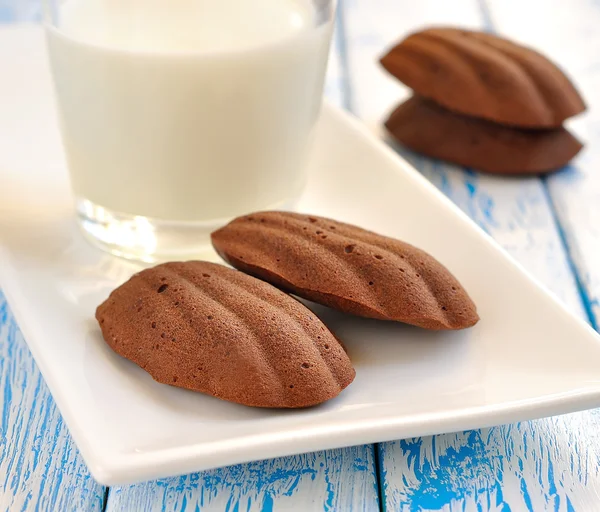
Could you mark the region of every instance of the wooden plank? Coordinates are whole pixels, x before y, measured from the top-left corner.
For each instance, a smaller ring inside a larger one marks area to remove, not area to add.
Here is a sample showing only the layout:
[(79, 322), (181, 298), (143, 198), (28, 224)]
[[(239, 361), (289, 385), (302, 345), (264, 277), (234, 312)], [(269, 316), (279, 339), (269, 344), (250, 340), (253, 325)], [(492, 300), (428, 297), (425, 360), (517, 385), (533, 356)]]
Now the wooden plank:
[[(241, 465), (137, 485), (110, 489), (107, 511), (128, 510), (235, 511), (301, 510), (308, 512), (314, 510), (337, 511), (379, 511), (377, 479), (374, 458), (374, 446), (365, 446), (320, 452)], [(336, 31), (330, 57), (325, 92), (328, 100), (337, 105), (345, 104), (344, 70), (340, 57), (339, 46), (342, 32)]]
[(598, 510), (598, 493), (600, 489), (600, 445), (598, 437), (600, 412), (596, 410), (536, 421), (447, 435), (405, 440), (383, 445), (381, 450), (384, 463), (383, 479), (386, 484), (387, 510), (402, 511), (421, 510), (414, 505), (429, 511), (447, 510), (486, 511), (587, 511)]
[[(598, 451), (589, 448), (588, 433), (597, 429), (596, 411), (487, 429), (379, 444), (380, 471), (385, 510), (572, 510), (576, 504), (588, 511), (597, 491)], [(507, 180), (481, 175), (437, 162), (399, 150), (423, 173), (577, 314), (585, 315), (578, 291), (544, 185), (539, 179)], [(469, 27), (482, 26), (490, 21), (477, 1), (459, 0), (450, 3), (436, 0), (398, 4), (392, 0), (354, 0), (346, 4), (344, 15), (353, 111), (376, 129), (384, 115), (397, 102), (408, 95), (408, 91), (384, 74), (375, 61), (384, 49), (394, 41), (426, 24), (456, 24)], [(540, 0), (538, 10), (544, 10)]]
[[(586, 148), (569, 169), (548, 178), (547, 182), (550, 196), (556, 208), (557, 217), (566, 237), (572, 258), (581, 282), (584, 296), (595, 325), (600, 325), (600, 268), (596, 262), (600, 251), (600, 231), (597, 221), (600, 217), (600, 176), (597, 171), (600, 160), (600, 147), (597, 143), (600, 136), (600, 32), (597, 27), (600, 22), (600, 5), (592, 0), (573, 0), (566, 5), (559, 0), (532, 0), (525, 2), (514, 0), (490, 0), (489, 4), (490, 16), (495, 28), (499, 32), (540, 50), (560, 65), (572, 78), (582, 93), (588, 105), (588, 113), (568, 123), (586, 144)], [(525, 19), (536, 19), (533, 29), (525, 23)]]
[(122, 488), (111, 488), (108, 503), (107, 511), (133, 510), (156, 511), (168, 510), (187, 511), (272, 511), (311, 511), (315, 510), (334, 511), (378, 511), (376, 477), (373, 470), (374, 466), (373, 445), (320, 452), (241, 465), (155, 482)]
[(104, 488), (92, 479), (69, 434), (1, 292), (0, 294), (0, 510), (12, 511), (25, 510), (64, 511), (71, 510), (102, 511), (104, 502)]

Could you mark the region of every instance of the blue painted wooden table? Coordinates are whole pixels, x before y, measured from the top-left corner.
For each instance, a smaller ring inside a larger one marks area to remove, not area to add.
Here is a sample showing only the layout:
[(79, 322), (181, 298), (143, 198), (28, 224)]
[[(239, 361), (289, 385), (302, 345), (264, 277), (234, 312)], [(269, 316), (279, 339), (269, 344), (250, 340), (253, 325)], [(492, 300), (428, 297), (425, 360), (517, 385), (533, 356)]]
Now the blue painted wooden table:
[[(0, 510), (220, 511), (299, 510), (351, 511), (355, 510), (442, 511), (600, 510), (600, 414), (598, 410), (493, 428), (342, 449), (253, 463), (126, 487), (104, 488), (92, 480), (59, 414), (2, 295), (0, 296)], [(494, 31), (522, 41), (553, 57), (576, 81), (587, 100), (591, 111), (572, 126), (588, 146), (570, 168), (548, 178), (507, 179), (485, 176), (406, 153), (410, 161), (578, 315), (598, 326), (600, 311), (600, 264), (593, 264), (600, 255), (600, 200), (600, 112), (600, 5), (594, 0), (411, 0), (342, 0), (325, 94), (376, 129), (386, 112), (409, 93), (383, 73), (375, 61), (391, 42), (424, 24), (456, 24)], [(33, 0), (0, 0), (0, 22), (38, 21), (40, 8)]]

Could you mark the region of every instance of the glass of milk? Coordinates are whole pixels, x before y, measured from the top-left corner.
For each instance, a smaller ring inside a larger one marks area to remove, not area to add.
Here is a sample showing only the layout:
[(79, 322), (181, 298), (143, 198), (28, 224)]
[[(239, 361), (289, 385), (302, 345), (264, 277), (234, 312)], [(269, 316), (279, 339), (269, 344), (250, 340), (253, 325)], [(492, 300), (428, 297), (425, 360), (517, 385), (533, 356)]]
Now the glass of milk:
[(305, 163), (313, 131), (319, 113), (336, 0), (45, 0), (47, 40), (63, 139), (76, 205), (77, 216), (84, 233), (96, 244), (114, 254), (149, 261), (198, 257), (206, 249), (211, 231), (233, 217), (256, 210), (286, 208), (300, 195), (305, 181)]

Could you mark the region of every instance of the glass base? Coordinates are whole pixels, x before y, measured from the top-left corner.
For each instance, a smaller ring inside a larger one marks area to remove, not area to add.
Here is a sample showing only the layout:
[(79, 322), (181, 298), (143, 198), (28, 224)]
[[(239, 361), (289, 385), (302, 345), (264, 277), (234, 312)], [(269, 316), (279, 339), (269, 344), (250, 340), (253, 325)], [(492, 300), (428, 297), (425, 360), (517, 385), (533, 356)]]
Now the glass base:
[(96, 246), (116, 256), (152, 263), (158, 262), (195, 259), (212, 260), (217, 259), (210, 243), (210, 233), (225, 224), (229, 219), (218, 219), (205, 222), (179, 222), (158, 220), (141, 216), (136, 216), (118, 213), (97, 205), (86, 199), (76, 199), (76, 206), (78, 221), (86, 238)]

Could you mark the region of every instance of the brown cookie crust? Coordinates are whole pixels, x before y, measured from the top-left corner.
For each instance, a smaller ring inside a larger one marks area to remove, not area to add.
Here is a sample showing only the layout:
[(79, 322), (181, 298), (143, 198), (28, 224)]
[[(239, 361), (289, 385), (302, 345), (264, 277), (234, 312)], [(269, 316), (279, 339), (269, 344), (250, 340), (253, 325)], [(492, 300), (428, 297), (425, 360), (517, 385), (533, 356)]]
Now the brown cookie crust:
[(106, 342), (114, 351), (145, 369), (156, 381), (208, 394), (218, 398), (251, 406), (277, 408), (296, 408), (316, 405), (336, 396), (354, 380), (355, 372), (345, 351), (325, 325), (304, 305), (271, 285), (225, 266), (205, 262), (196, 261), (181, 263), (166, 263), (140, 272), (112, 292), (107, 300), (97, 308), (96, 315)]
[(461, 329), (474, 325), (479, 319), (475, 306), (461, 285), (444, 266), (428, 254), (406, 243), (347, 224), (324, 218), (286, 212), (259, 212), (238, 218), (212, 234), (213, 245), (220, 255), (233, 266), (297, 295), (348, 313), (371, 318), (398, 321), (430, 329)]
[(386, 70), (421, 96), (430, 99), (452, 111), (508, 125), (533, 128), (559, 127), (563, 121), (584, 111), (586, 107), (582, 98), (572, 83), (558, 67), (538, 52), (491, 34), (454, 28), (441, 27), (422, 30), (409, 36), (392, 48), (381, 58), (381, 63)]
[(529, 130), (512, 128), (481, 120), (455, 114), (419, 97), (414, 96), (396, 108), (384, 124), (393, 138), (410, 149), (428, 156), (491, 173), (516, 175), (521, 174), (541, 174), (559, 170), (579, 153), (583, 146), (572, 134), (562, 127), (549, 130)]

